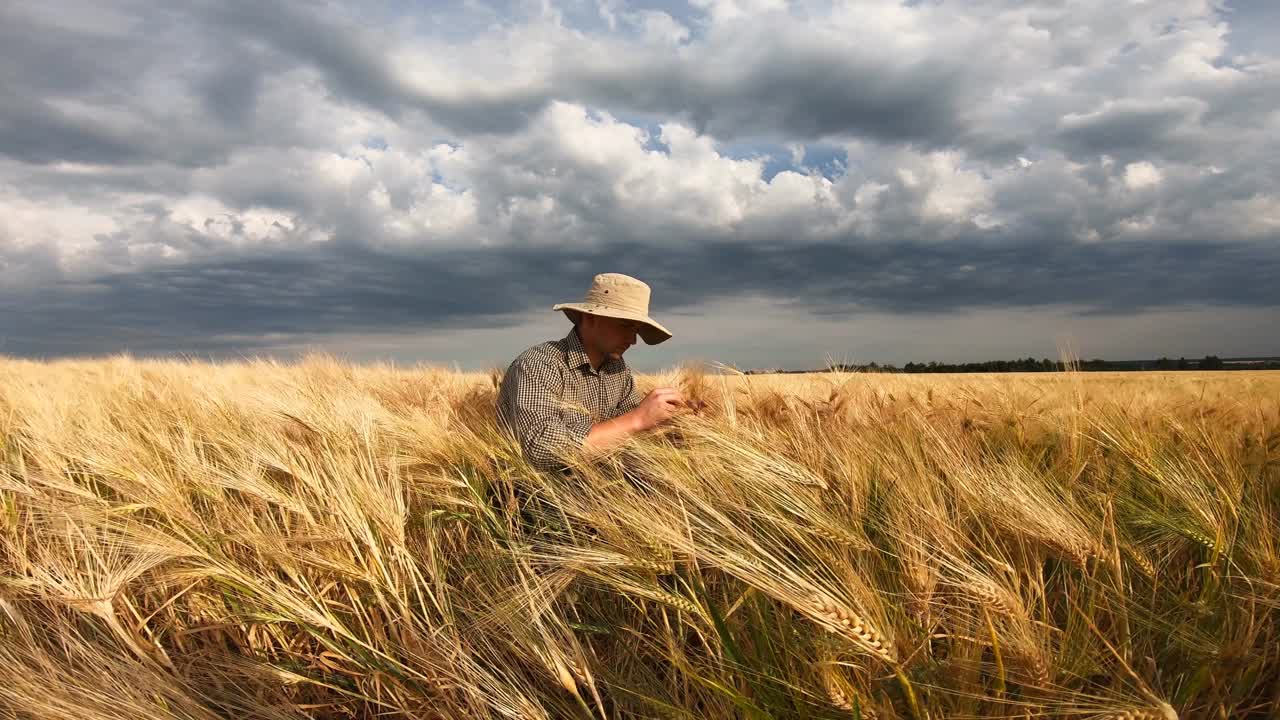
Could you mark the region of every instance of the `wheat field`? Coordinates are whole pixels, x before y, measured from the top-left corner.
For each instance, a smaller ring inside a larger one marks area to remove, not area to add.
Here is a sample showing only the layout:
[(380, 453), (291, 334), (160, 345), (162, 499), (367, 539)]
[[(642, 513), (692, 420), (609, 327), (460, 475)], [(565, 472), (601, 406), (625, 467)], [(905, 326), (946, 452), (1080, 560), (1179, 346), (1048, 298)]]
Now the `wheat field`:
[(706, 407), (603, 458), (577, 460), (571, 473), (535, 473), (493, 424), (496, 374), (459, 374), (427, 367), (357, 366), (317, 354), (293, 364), (259, 361), (219, 365), (112, 358), (47, 363), (0, 358), (0, 718), (1089, 718), (1280, 718), (1280, 373), (1065, 373), (1014, 375), (741, 375), (689, 367), (637, 379), (642, 389), (675, 384)]

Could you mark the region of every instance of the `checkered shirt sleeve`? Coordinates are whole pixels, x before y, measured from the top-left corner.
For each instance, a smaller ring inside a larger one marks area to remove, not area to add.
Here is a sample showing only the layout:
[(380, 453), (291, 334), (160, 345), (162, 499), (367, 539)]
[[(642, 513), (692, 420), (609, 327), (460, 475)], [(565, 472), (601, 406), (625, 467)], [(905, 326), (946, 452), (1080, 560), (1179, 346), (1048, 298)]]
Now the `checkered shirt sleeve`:
[(529, 462), (539, 470), (555, 470), (564, 467), (562, 456), (567, 450), (581, 448), (592, 427), (592, 419), (586, 410), (561, 402), (565, 380), (565, 370), (557, 366), (552, 359), (538, 354), (526, 353), (515, 360), (504, 375), (498, 399), (498, 417), (515, 436)]

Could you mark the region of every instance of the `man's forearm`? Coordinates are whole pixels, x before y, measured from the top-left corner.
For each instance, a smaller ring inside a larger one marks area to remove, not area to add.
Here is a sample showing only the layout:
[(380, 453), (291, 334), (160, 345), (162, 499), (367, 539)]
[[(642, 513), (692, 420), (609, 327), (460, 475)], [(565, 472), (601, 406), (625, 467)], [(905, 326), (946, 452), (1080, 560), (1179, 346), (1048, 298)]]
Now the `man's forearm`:
[(584, 442), (583, 450), (588, 454), (592, 454), (612, 448), (630, 436), (645, 429), (638, 412), (634, 410), (606, 421), (593, 425)]

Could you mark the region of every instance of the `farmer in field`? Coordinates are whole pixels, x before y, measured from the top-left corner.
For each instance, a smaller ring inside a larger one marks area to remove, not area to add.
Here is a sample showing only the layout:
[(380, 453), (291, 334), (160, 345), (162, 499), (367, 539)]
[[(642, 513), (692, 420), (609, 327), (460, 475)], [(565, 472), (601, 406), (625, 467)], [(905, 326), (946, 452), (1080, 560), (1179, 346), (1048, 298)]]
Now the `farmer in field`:
[(580, 449), (590, 456), (618, 444), (630, 436), (668, 422), (685, 405), (681, 392), (674, 388), (659, 388), (642, 397), (622, 356), (641, 337), (650, 346), (669, 340), (671, 333), (648, 315), (650, 286), (632, 277), (616, 273), (596, 274), (582, 302), (557, 304), (551, 309), (562, 311), (575, 325), (564, 338), (535, 345), (522, 352), (508, 368), (500, 386), (497, 404), (498, 423), (517, 438), (525, 456), (539, 470), (563, 469), (565, 454)]

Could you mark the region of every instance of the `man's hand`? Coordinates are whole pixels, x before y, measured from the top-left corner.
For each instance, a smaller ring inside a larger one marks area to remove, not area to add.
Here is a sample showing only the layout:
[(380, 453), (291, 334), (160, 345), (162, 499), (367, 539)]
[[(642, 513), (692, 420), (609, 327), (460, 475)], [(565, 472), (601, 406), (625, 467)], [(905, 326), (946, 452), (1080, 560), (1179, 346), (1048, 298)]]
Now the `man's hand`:
[(651, 429), (670, 420), (674, 416), (685, 406), (685, 400), (681, 392), (677, 388), (663, 387), (651, 391), (636, 409), (632, 411), (638, 419), (639, 429), (644, 430)]
[(670, 420), (688, 405), (679, 389), (665, 387), (653, 390), (644, 399), (639, 406), (625, 414), (594, 425), (584, 441), (584, 449), (590, 455), (603, 451), (619, 443), (632, 434), (649, 430)]

